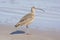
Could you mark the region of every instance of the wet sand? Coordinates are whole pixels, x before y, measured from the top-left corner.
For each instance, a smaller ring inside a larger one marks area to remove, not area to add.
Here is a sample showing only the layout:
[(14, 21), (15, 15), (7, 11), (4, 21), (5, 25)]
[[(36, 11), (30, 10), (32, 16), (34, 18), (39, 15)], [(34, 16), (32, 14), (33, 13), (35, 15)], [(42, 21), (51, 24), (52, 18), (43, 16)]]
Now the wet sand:
[(16, 28), (12, 26), (8, 25), (0, 25), (0, 40), (60, 40), (60, 32), (50, 31), (45, 31), (37, 30), (37, 28), (33, 29), (33, 28), (28, 29), (30, 30), (30, 34), (32, 35), (26, 35), (25, 33), (26, 29), (20, 30), (21, 29), (17, 30), (16, 29)]

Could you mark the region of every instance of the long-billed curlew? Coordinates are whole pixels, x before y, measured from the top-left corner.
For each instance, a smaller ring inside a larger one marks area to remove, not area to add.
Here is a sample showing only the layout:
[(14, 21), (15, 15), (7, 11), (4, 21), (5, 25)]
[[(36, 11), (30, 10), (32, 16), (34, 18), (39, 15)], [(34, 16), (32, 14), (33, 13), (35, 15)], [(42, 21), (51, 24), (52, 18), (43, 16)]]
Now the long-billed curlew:
[[(35, 17), (35, 9), (38, 9), (44, 11), (44, 10), (38, 8), (32, 7), (31, 9), (31, 13), (29, 13), (22, 18), (15, 26), (16, 27), (25, 25), (23, 26), (27, 26), (26, 27), (28, 30), (28, 25), (32, 23)], [(27, 34), (28, 34), (28, 33), (27, 32)]]

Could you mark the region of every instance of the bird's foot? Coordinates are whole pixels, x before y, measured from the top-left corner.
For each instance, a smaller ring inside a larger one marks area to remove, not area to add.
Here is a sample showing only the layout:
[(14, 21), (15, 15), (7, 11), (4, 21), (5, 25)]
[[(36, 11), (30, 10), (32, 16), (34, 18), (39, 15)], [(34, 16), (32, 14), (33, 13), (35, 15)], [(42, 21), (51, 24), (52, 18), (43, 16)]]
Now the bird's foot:
[(32, 35), (30, 33), (26, 33), (26, 35)]

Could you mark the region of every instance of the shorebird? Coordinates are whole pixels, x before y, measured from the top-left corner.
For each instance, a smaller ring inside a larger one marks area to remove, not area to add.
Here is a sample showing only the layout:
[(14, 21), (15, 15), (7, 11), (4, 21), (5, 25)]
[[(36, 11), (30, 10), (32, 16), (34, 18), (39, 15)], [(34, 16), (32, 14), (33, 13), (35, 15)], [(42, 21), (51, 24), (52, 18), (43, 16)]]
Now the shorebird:
[[(29, 25), (30, 24), (34, 21), (35, 15), (35, 9), (41, 10), (44, 11), (43, 9), (35, 8), (34, 5), (31, 9), (31, 12), (27, 14), (23, 17), (21, 19), (15, 26), (15, 27), (24, 26), (22, 25), (26, 26), (27, 30), (29, 27), (28, 28)], [(27, 34), (29, 34), (28, 32)]]

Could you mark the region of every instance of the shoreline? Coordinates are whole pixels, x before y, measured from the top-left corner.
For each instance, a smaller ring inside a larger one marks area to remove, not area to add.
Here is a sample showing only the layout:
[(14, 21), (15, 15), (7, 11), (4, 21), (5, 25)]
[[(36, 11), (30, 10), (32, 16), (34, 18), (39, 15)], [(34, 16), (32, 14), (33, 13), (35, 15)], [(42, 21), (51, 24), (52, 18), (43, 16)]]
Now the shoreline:
[[(8, 26), (7, 25), (0, 25), (0, 38), (1, 40), (59, 40), (60, 39), (59, 37), (60, 37), (60, 32), (53, 32), (53, 31), (40, 31), (40, 30), (37, 30), (37, 28), (34, 29), (33, 28), (28, 29), (30, 30), (31, 35), (27, 35), (23, 33), (18, 33), (21, 32), (19, 28), (19, 31), (16, 30), (16, 28), (14, 28), (13, 26), (10, 27), (9, 25)], [(22, 31), (25, 31), (26, 29), (22, 29)], [(14, 34), (11, 35), (10, 33), (14, 33)], [(8, 27), (9, 26), (9, 27)], [(15, 33), (14, 32), (15, 32)]]

